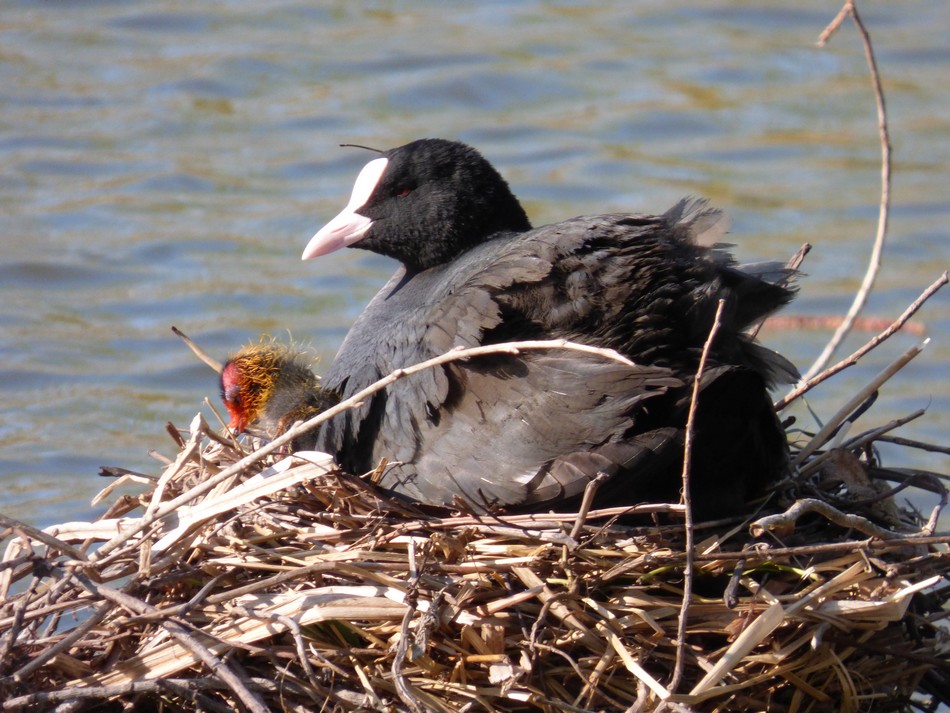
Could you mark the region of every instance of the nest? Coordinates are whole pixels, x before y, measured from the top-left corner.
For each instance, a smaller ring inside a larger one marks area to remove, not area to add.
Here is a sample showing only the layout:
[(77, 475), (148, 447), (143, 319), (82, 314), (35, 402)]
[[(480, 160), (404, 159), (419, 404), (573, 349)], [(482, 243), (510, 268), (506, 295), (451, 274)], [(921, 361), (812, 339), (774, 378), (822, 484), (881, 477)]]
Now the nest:
[[(881, 711), (923, 709), (949, 701), (946, 621), (948, 537), (932, 534), (946, 494), (939, 475), (882, 469), (866, 437), (830, 448), (799, 449), (798, 477), (781, 485), (759, 511), (746, 519), (683, 525), (682, 506), (640, 506), (557, 514), (483, 515), (423, 510), (383, 496), (370, 481), (340, 473), (327, 456), (311, 452), (282, 457), (278, 440), (248, 454), (243, 443), (220, 437), (199, 415), (183, 435), (171, 428), (181, 450), (158, 479), (111, 468), (109, 474), (149, 484), (143, 496), (119, 496), (99, 521), (58, 525), (43, 531), (3, 518), (11, 538), (0, 572), (0, 707), (4, 710), (134, 710), (649, 711)], [(912, 483), (930, 490), (936, 503), (928, 518), (898, 503), (897, 493)]]

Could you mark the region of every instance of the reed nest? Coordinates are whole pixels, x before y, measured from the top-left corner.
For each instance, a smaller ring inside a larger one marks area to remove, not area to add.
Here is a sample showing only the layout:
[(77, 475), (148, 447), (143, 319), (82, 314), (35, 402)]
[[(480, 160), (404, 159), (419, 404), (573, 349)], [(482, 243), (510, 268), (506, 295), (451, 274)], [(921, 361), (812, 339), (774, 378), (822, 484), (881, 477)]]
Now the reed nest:
[[(8, 539), (0, 569), (0, 709), (75, 711), (570, 711), (938, 711), (950, 706), (949, 535), (935, 530), (947, 497), (945, 474), (883, 467), (875, 452), (878, 441), (950, 454), (950, 447), (906, 441), (893, 432), (920, 412), (845, 440), (845, 426), (867, 410), (880, 386), (921, 350), (908, 351), (813, 433), (791, 432), (794, 473), (743, 519), (693, 524), (688, 497), (682, 504), (521, 515), (425, 509), (388, 499), (372, 485), (372, 474), (359, 478), (338, 471), (329, 456), (306, 452), (284, 457), (280, 449), (316, 419), (263, 446), (222, 436), (199, 415), (184, 432), (169, 427), (179, 453), (155, 476), (105, 468), (114, 481), (99, 497), (113, 504), (99, 520), (36, 528), (0, 514), (0, 536)], [(882, 151), (881, 213), (871, 263), (854, 304), (818, 363), (823, 365), (852, 325), (874, 281), (886, 229), (890, 167), (886, 115), (870, 39), (850, 0), (819, 38), (825, 43), (850, 14), (862, 38), (876, 95)], [(921, 304), (948, 281), (946, 272), (900, 318), (847, 360), (813, 377), (776, 405), (782, 408), (901, 329)], [(911, 487), (930, 498), (922, 513), (904, 499)], [(139, 495), (122, 495), (115, 488), (130, 481), (144, 485)]]
[[(933, 710), (950, 700), (947, 617), (948, 536), (934, 533), (946, 495), (942, 475), (884, 468), (873, 455), (876, 439), (897, 440), (886, 427), (831, 445), (831, 434), (796, 435), (796, 477), (780, 484), (756, 513), (734, 520), (692, 524), (682, 517), (685, 505), (638, 506), (558, 514), (476, 515), (459, 510), (424, 510), (383, 496), (370, 481), (339, 472), (329, 457), (311, 451), (284, 457), (278, 439), (254, 451), (257, 442), (223, 437), (199, 415), (183, 433), (169, 426), (179, 451), (158, 477), (107, 468), (115, 480), (100, 496), (114, 501), (101, 519), (37, 529), (3, 517), (10, 538), (0, 571), (0, 706), (3, 710), (402, 711), (858, 711)], [(928, 516), (903, 503), (908, 486), (922, 488), (935, 503)], [(142, 495), (118, 495), (113, 488), (128, 481), (147, 484)]]

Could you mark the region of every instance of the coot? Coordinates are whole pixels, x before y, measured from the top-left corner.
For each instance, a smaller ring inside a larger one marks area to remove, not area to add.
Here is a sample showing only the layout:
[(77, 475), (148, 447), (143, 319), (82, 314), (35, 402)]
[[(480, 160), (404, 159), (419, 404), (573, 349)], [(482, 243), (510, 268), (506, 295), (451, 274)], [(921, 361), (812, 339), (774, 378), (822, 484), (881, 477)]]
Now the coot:
[[(308, 419), (338, 403), (340, 397), (335, 393), (320, 387), (319, 380), (307, 364), (305, 355), (294, 347), (271, 341), (263, 341), (245, 347), (227, 359), (220, 376), (221, 398), (230, 416), (229, 428), (240, 434), (252, 427), (259, 429), (267, 437), (272, 439), (282, 434), (297, 421)], [(291, 445), (296, 449), (303, 447), (304, 443), (296, 442)]]
[[(405, 380), (324, 426), (316, 446), (336, 454), (342, 466), (356, 473), (370, 470), (382, 456), (395, 462), (383, 476), (382, 485), (424, 502), (449, 503), (451, 494), (462, 496), (478, 507), (542, 503), (511, 484), (543, 480), (556, 456), (615, 443), (628, 445), (640, 455), (607, 455), (576, 468), (568, 491), (576, 492), (601, 469), (616, 472), (611, 489), (629, 502), (676, 495), (679, 484), (683, 434), (692, 380), (720, 298), (727, 304), (703, 382), (694, 453), (694, 484), (708, 514), (734, 509), (740, 501), (786, 470), (788, 447), (766, 391), (772, 383), (794, 379), (795, 367), (748, 336), (745, 330), (792, 299), (794, 290), (777, 283), (791, 275), (775, 262), (739, 267), (718, 240), (724, 232), (722, 215), (699, 201), (682, 201), (662, 215), (620, 214), (580, 217), (534, 229), (504, 179), (475, 149), (456, 142), (425, 138), (383, 153), (360, 172), (347, 208), (316, 234), (303, 253), (306, 260), (349, 245), (397, 258), (403, 264), (357, 319), (324, 379), (326, 386), (347, 397), (385, 374), (453, 348), (524, 339), (563, 338), (620, 351), (638, 365), (624, 376), (589, 356), (546, 353), (484, 359), (426, 372)], [(624, 423), (601, 421), (594, 406), (603, 398), (617, 400)], [(591, 438), (579, 437), (577, 421), (586, 419)]]

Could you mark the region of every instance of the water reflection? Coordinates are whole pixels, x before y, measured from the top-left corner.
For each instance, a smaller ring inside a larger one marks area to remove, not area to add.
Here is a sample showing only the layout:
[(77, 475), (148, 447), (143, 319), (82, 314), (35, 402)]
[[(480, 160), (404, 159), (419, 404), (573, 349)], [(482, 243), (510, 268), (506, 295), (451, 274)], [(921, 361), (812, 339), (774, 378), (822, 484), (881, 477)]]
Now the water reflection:
[[(174, 323), (218, 356), (266, 331), (309, 339), (327, 362), (354, 317), (393, 268), (387, 260), (355, 251), (302, 265), (298, 254), (314, 229), (337, 211), (366, 155), (336, 147), (343, 141), (390, 147), (421, 136), (455, 137), (476, 145), (505, 173), (537, 225), (578, 214), (627, 209), (660, 211), (688, 192), (707, 196), (730, 213), (741, 257), (786, 257), (805, 239), (817, 244), (795, 313), (841, 314), (864, 270), (879, 192), (876, 128), (863, 57), (850, 28), (821, 51), (813, 43), (835, 9), (817, 1), (795, 8), (779, 5), (602, 2), (581, 4), (487, 2), (434, 8), (399, 2), (374, 4), (214, 3), (200, 9), (161, 0), (149, 3), (15, 3), (5, 7), (0, 46), (0, 387), (5, 407), (0, 415), (0, 509), (41, 524), (86, 513), (100, 463), (156, 472), (147, 449), (175, 452), (163, 424), (187, 425), (205, 395), (215, 397), (215, 380), (168, 331)], [(948, 108), (944, 82), (950, 63), (944, 40), (949, 19), (939, 3), (914, 2), (866, 10), (886, 81), (896, 153), (892, 241), (870, 310), (893, 317), (946, 266)], [(875, 422), (929, 405), (927, 421), (910, 427), (909, 436), (944, 441), (950, 425), (948, 300), (942, 296), (923, 312), (935, 342), (881, 398)], [(821, 414), (915, 340), (899, 336), (893, 345), (813, 398)], [(804, 365), (821, 349), (825, 333), (770, 333), (767, 341)], [(920, 454), (918, 465), (946, 470), (946, 457)]]

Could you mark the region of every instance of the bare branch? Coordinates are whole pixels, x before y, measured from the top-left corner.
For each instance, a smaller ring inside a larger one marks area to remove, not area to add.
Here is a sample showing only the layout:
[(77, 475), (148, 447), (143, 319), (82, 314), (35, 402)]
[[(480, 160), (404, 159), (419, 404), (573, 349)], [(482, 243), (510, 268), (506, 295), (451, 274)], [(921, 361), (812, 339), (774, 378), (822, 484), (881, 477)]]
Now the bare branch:
[(173, 333), (180, 337), (193, 353), (203, 362), (220, 374), (223, 369), (223, 365), (208, 354), (180, 330), (176, 327), (172, 325), (171, 329)]
[(586, 486), (578, 511), (576, 519), (570, 534), (570, 538), (575, 541), (579, 536), (586, 522), (597, 491), (602, 483), (608, 479), (608, 475), (602, 472), (598, 472), (592, 480)]
[(846, 529), (853, 529), (871, 536), (883, 539), (892, 539), (900, 535), (873, 523), (867, 518), (854, 514), (842, 512), (824, 501), (813, 499), (803, 499), (797, 501), (783, 513), (771, 515), (758, 519), (750, 525), (750, 530), (754, 536), (759, 536), (771, 530), (786, 531), (793, 528), (798, 519), (809, 513), (818, 514)]
[(458, 347), (446, 353), (404, 369), (398, 369), (370, 386), (322, 413), (290, 429), (285, 433), (174, 499), (165, 502), (151, 513), (140, 519), (136, 524), (104, 544), (88, 558), (92, 562), (104, 563), (106, 557), (157, 521), (208, 492), (220, 483), (240, 473), (304, 434), (342, 412), (355, 407), (368, 397), (382, 390), (395, 381), (415, 373), (447, 363), (473, 357), (499, 353), (518, 354), (521, 349), (565, 349), (593, 354), (633, 366), (632, 362), (613, 350), (593, 347), (562, 340), (541, 340), (537, 341), (514, 342), (463, 349)]
[(826, 41), (840, 24), (845, 14), (850, 15), (860, 33), (870, 73), (876, 103), (882, 156), (881, 175), (881, 193), (877, 231), (868, 267), (861, 285), (844, 320), (835, 332), (823, 351), (802, 378), (806, 381), (823, 369), (850, 331), (855, 320), (865, 305), (879, 270), (887, 229), (889, 213), (890, 175), (891, 168), (890, 145), (885, 102), (879, 74), (869, 35), (858, 13), (854, 0), (847, 0), (842, 10), (821, 36), (819, 43)]
[(918, 346), (913, 347), (879, 373), (875, 378), (838, 410), (810, 441), (797, 453), (793, 460), (793, 466), (800, 466), (810, 454), (822, 446), (835, 431), (851, 414), (855, 409), (892, 376), (918, 355), (929, 342), (929, 338)]
[(924, 291), (891, 325), (849, 356), (821, 373), (803, 382), (775, 404), (776, 410), (780, 411), (786, 407), (794, 400), (832, 376), (857, 363), (859, 359), (901, 329), (906, 322), (910, 319), (931, 296), (948, 282), (948, 273), (944, 272), (941, 276)]
[(704, 346), (694, 380), (690, 406), (686, 427), (682, 476), (682, 502), (685, 507), (685, 547), (686, 559), (683, 589), (683, 598), (678, 621), (675, 664), (669, 690), (675, 692), (682, 678), (684, 662), (683, 655), (685, 648), (688, 611), (692, 595), (692, 586), (694, 571), (694, 531), (690, 483), (692, 452), (695, 418), (699, 400), (701, 382), (707, 359), (716, 335), (720, 326), (725, 300), (719, 299), (714, 321)]
[[(252, 713), (267, 713), (268, 709), (261, 698), (248, 687), (245, 681), (236, 674), (227, 664), (194, 638), (182, 624), (170, 619), (161, 622), (162, 627), (185, 648), (189, 650), (226, 684)], [(75, 578), (88, 591), (93, 592), (107, 601), (118, 605), (136, 614), (156, 612), (155, 607), (122, 591), (95, 582), (83, 575), (76, 573)], [(49, 573), (55, 578), (63, 576), (53, 567)]]

